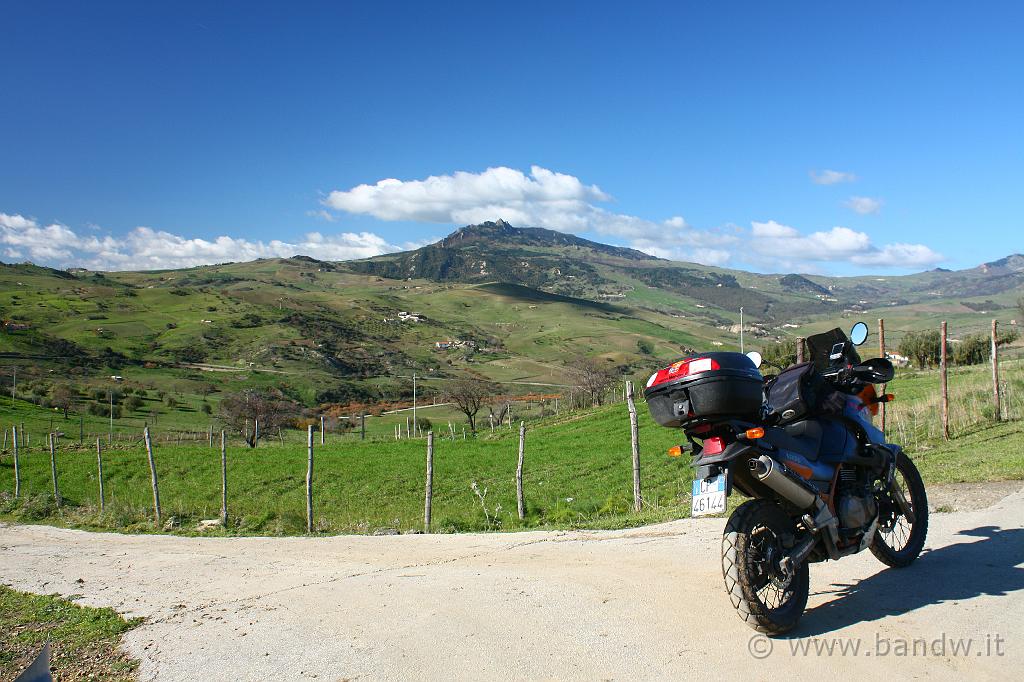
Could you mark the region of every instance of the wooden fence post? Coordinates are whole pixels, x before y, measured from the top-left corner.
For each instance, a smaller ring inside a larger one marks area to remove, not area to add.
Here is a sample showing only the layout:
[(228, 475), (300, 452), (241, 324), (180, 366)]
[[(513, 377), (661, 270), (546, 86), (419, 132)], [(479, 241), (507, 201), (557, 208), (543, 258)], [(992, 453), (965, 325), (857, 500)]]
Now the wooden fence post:
[[(880, 358), (887, 359), (885, 340), (885, 332), (884, 319), (879, 317), (878, 322), (879, 344)], [(884, 436), (886, 428), (886, 402), (879, 403), (880, 413), (880, 428)], [(881, 394), (885, 395), (886, 386), (882, 383), (881, 390)]]
[(258, 418), (254, 418), (253, 446), (254, 449), (258, 446), (259, 434), (259, 423)]
[(15, 498), (20, 497), (20, 477), (19, 458), (18, 433), (17, 426), (12, 426), (12, 439), (14, 466), (14, 475), (15, 479), (14, 494)]
[(521, 420), (519, 431), (519, 436), (518, 459), (516, 474), (516, 481), (517, 503), (518, 516), (520, 520), (525, 520), (525, 505), (523, 491), (523, 472), (525, 448), (525, 437), (526, 431), (525, 426), (525, 422)]
[(361, 440), (365, 440), (366, 435), (365, 426), (365, 413), (360, 413), (360, 436)]
[(796, 363), (799, 364), (804, 362), (804, 351), (805, 341), (803, 337), (797, 337), (796, 342)]
[(948, 364), (947, 359), (947, 322), (942, 320), (940, 328), (940, 379), (941, 401), (941, 415), (943, 436), (947, 441), (949, 438), (948, 390), (947, 371)]
[(313, 507), (312, 484), (314, 458), (313, 435), (313, 426), (311, 424), (307, 426), (307, 436), (308, 458), (306, 480), (306, 499), (307, 533), (313, 533)]
[(432, 430), (427, 432), (426, 478), (425, 485), (424, 529), (424, 533), (429, 533), (431, 525), (432, 497), (433, 464), (434, 446), (434, 434)]
[(57, 508), (60, 508), (62, 504), (62, 499), (59, 490), (56, 457), (56, 448), (54, 435), (51, 433), (49, 436), (49, 447), (51, 463), (51, 469), (53, 484), (53, 490), (55, 503)]
[(228, 523), (227, 490), (227, 464), (226, 441), (226, 434), (224, 430), (221, 431), (221, 446), (222, 490), (222, 499), (221, 520), (222, 526), (226, 528)]
[(6, 429), (4, 431), (4, 435), (3, 450), (7, 450), (8, 439), (8, 435)]
[(322, 414), (320, 417), (320, 441), (321, 445), (325, 445), (325, 418)]
[(638, 426), (638, 420), (637, 411), (634, 398), (634, 390), (632, 381), (627, 381), (626, 386), (627, 404), (630, 422), (633, 476), (634, 512), (640, 512), (642, 507), (642, 499), (640, 477), (640, 460)]
[(214, 445), (213, 440), (213, 426), (212, 423), (209, 427), (208, 432), (208, 440), (209, 446), (211, 450)]
[(1001, 421), (1002, 415), (999, 386), (998, 363), (997, 319), (993, 319), (991, 325), (991, 357), (994, 405), (995, 409), (995, 421)]
[(144, 439), (151, 475), (151, 481), (154, 505), (155, 520), (158, 528), (161, 522), (161, 514), (157, 473), (149, 428), (147, 425), (144, 429)]
[(101, 444), (100, 438), (96, 438), (97, 464), (98, 478), (99, 494), (100, 508), (101, 514), (105, 509), (105, 497), (103, 475), (103, 468)]

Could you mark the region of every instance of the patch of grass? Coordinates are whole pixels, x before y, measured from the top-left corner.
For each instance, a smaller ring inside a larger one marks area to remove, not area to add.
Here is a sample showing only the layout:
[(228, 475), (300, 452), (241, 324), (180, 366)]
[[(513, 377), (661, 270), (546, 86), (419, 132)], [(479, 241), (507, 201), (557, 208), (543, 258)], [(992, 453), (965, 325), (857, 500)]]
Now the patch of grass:
[(913, 450), (907, 450), (920, 470), (926, 483), (957, 483), (1024, 479), (1024, 422), (1014, 421), (977, 429), (967, 434), (946, 442), (925, 443)]
[(56, 680), (135, 680), (138, 663), (118, 648), (122, 634), (140, 623), (141, 619), (125, 620), (111, 609), (83, 607), (57, 596), (43, 596), (28, 594), (0, 585), (0, 665), (0, 682), (12, 681), (33, 661), (48, 640), (51, 644), (51, 669)]
[[(618, 404), (595, 410), (558, 415), (528, 428), (524, 481), (527, 509), (526, 521), (517, 519), (514, 475), (517, 456), (517, 430), (500, 429), (467, 440), (436, 437), (433, 530), (441, 532), (556, 527), (633, 526), (687, 515), (691, 472), (688, 461), (668, 458), (663, 452), (679, 441), (679, 433), (658, 427), (643, 413), (640, 435), (644, 448), (643, 481), (647, 509), (640, 516), (630, 512), (632, 484), (628, 416), (624, 405)], [(316, 443), (314, 473), (315, 524), (322, 533), (369, 533), (389, 527), (405, 532), (422, 528), (425, 440), (330, 440), (324, 447)], [(100, 513), (95, 454), (70, 450), (58, 452), (59, 483), (65, 506), (53, 506), (49, 454), (37, 449), (20, 455), (22, 497), (12, 498), (13, 465), (10, 456), (0, 458), (0, 517), (21, 522), (44, 522), (86, 528), (154, 532), (148, 464), (142, 447), (104, 452), (105, 511)], [(229, 448), (229, 528), (225, 532), (235, 534), (302, 534), (305, 528), (306, 447), (294, 441), (285, 444), (263, 445), (254, 450), (235, 445)], [(198, 521), (220, 516), (220, 451), (200, 445), (155, 445), (164, 519), (174, 516), (180, 533), (193, 532)], [(480, 490), (487, 489), (488, 520), (470, 486), (475, 482)]]

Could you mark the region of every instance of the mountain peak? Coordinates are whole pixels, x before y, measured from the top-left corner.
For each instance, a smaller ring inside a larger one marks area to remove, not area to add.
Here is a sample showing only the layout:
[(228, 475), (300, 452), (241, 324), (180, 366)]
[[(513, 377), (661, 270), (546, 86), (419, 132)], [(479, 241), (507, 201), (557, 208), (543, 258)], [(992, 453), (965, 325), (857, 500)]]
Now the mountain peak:
[(653, 256), (631, 248), (614, 246), (592, 241), (567, 233), (540, 227), (515, 227), (503, 219), (460, 227), (435, 245), (444, 248), (459, 248), (471, 245), (476, 242), (485, 244), (491, 242), (500, 247), (521, 246), (555, 248), (587, 249), (608, 256), (633, 260), (658, 260)]
[(999, 273), (1024, 272), (1024, 255), (1020, 254), (1013, 254), (995, 261), (985, 263), (977, 267), (983, 272), (996, 274)]

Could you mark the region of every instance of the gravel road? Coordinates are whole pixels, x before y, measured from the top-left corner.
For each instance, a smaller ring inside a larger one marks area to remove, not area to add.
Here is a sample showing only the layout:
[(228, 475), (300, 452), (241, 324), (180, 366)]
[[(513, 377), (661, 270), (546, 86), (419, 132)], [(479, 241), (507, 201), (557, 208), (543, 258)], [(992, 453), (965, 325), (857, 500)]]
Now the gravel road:
[[(724, 593), (718, 555), (723, 519), (681, 521), (625, 531), (308, 538), (196, 538), (93, 533), (40, 526), (0, 525), (0, 580), (21, 590), (80, 596), (80, 604), (112, 607), (129, 616), (144, 616), (147, 622), (127, 635), (126, 646), (140, 660), (142, 680), (435, 679), (766, 679), (789, 673), (802, 679), (859, 672), (882, 678), (898, 671), (903, 678), (984, 679), (1015, 677), (1024, 665), (1024, 490), (1018, 490), (985, 509), (934, 515), (925, 555), (908, 570), (886, 570), (869, 554), (812, 567), (810, 606), (795, 637), (769, 642), (741, 624)], [(971, 641), (971, 652), (954, 651), (961, 637)]]

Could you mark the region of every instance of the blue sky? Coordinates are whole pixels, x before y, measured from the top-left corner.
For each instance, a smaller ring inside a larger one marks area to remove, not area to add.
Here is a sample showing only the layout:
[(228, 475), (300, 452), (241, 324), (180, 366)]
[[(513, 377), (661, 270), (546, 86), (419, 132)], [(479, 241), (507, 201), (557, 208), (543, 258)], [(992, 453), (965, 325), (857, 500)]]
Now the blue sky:
[(1020, 203), (1024, 192), (1024, 7), (1017, 3), (956, 4), (948, 3), (689, 3), (437, 3), (287, 3), (8, 3), (0, 7), (4, 36), (0, 81), (0, 259), (119, 268), (193, 264), (299, 252), (334, 258), (365, 256), (438, 238), (469, 219), (491, 217), (561, 229), (670, 257), (760, 270), (847, 273), (968, 267), (1024, 249)]

